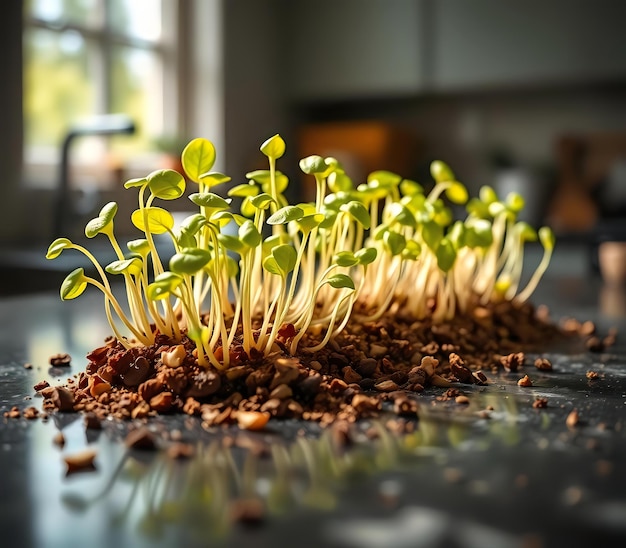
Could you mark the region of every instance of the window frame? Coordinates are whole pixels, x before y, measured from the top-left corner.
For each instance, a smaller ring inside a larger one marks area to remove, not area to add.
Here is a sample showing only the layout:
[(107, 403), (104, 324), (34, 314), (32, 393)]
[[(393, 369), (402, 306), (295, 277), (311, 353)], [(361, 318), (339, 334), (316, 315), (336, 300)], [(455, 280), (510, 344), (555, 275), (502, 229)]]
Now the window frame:
[[(22, 36), (31, 29), (40, 29), (61, 34), (68, 31), (77, 32), (86, 40), (94, 44), (94, 64), (98, 83), (95, 87), (97, 94), (94, 115), (109, 113), (112, 100), (112, 52), (114, 47), (126, 47), (156, 55), (162, 64), (162, 92), (163, 114), (162, 122), (163, 134), (185, 135), (186, 106), (189, 102), (184, 98), (190, 91), (183, 85), (186, 66), (184, 61), (189, 50), (187, 3), (182, 0), (162, 0), (161, 7), (162, 32), (160, 38), (154, 41), (115, 31), (111, 27), (107, 0), (96, 0), (98, 24), (50, 21), (29, 15), (24, 6), (23, 15)], [(58, 155), (52, 162), (48, 159), (40, 162), (33, 162), (28, 159), (28, 145), (24, 139), (22, 150), (22, 185), (26, 188), (52, 188), (56, 187), (62, 143), (58, 144)], [(109, 166), (110, 170), (102, 170), (102, 164), (91, 163), (83, 164), (77, 162), (74, 171), (88, 175), (101, 188), (110, 187), (112, 178), (110, 172), (118, 166)], [(154, 165), (155, 154), (147, 153), (128, 160), (124, 168), (130, 177)], [(21, 116), (24, 122), (26, 114), (24, 109)]]

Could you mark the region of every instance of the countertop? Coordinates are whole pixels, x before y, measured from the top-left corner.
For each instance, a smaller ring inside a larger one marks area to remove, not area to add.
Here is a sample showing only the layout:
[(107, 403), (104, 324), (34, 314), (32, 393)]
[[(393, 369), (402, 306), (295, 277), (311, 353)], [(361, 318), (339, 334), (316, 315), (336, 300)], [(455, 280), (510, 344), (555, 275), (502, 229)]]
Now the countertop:
[[(350, 448), (335, 444), (330, 432), (291, 421), (276, 424), (262, 433), (202, 429), (199, 420), (170, 416), (149, 422), (150, 428), (197, 444), (194, 457), (174, 460), (164, 451), (126, 450), (123, 441), (130, 424), (106, 420), (101, 430), (86, 429), (81, 416), (57, 414), (46, 420), (0, 419), (0, 545), (10, 547), (240, 546), (398, 546), (521, 547), (623, 545), (626, 540), (626, 384), (626, 289), (608, 287), (596, 276), (558, 265), (549, 271), (532, 300), (550, 307), (554, 319), (568, 316), (594, 321), (602, 334), (617, 326), (618, 343), (603, 353), (589, 353), (583, 345), (545, 348), (541, 353), (555, 364), (552, 372), (540, 372), (528, 364), (525, 371), (535, 380), (532, 388), (517, 387), (518, 375), (503, 373), (491, 376), (488, 386), (461, 386), (473, 403), (461, 409), (453, 402), (436, 401), (444, 389), (431, 388), (417, 396), (421, 408), (413, 431), (399, 436), (389, 430), (384, 419), (367, 423)], [(85, 368), (84, 355), (109, 335), (98, 292), (89, 291), (74, 302), (60, 302), (57, 291), (0, 299), (0, 411), (42, 405), (32, 386), (44, 378), (55, 384)], [(68, 475), (62, 457), (89, 447), (96, 449), (95, 470)], [(50, 368), (49, 355), (67, 351), (73, 358), (71, 368)], [(235, 520), (243, 500), (250, 512), (262, 508), (259, 519)], [(581, 423), (567, 427), (566, 417), (577, 408)], [(532, 403), (537, 395), (548, 399), (546, 409), (534, 409)], [(60, 430), (67, 441), (62, 449), (53, 441)], [(588, 369), (600, 373), (597, 381), (586, 378)], [(367, 439), (365, 432), (377, 432), (375, 439)]]

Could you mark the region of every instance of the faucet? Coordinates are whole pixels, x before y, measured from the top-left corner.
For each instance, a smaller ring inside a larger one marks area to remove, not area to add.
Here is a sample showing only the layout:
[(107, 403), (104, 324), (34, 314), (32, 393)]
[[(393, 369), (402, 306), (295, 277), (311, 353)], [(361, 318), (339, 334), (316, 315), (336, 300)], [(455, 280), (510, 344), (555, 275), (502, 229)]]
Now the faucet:
[(84, 122), (76, 125), (69, 129), (63, 140), (61, 150), (54, 215), (53, 237), (62, 237), (65, 227), (64, 222), (68, 213), (69, 199), (69, 162), (71, 146), (75, 139), (84, 136), (94, 136), (98, 135), (107, 136), (118, 134), (134, 134), (136, 127), (132, 119), (122, 114), (108, 114), (90, 118)]

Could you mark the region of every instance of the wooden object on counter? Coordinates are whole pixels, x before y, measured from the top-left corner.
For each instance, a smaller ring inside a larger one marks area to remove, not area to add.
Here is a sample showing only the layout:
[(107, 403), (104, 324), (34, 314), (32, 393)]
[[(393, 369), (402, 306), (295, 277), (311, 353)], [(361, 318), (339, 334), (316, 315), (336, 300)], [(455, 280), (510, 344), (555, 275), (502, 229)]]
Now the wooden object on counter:
[[(416, 165), (417, 145), (415, 136), (405, 129), (377, 121), (347, 121), (304, 125), (298, 132), (298, 157), (302, 158), (315, 154), (326, 157), (331, 156), (337, 158), (356, 185), (365, 181), (368, 174), (376, 170), (386, 170), (394, 172), (405, 177), (411, 177)], [(304, 177), (302, 190), (305, 200), (313, 201), (315, 197), (315, 184), (312, 177)]]
[(626, 133), (595, 133), (563, 136), (556, 142), (556, 149), (558, 176), (558, 183), (548, 211), (547, 221), (556, 231), (583, 231), (591, 229), (602, 215), (602, 211), (596, 197), (602, 185), (606, 180), (616, 162), (626, 160)]

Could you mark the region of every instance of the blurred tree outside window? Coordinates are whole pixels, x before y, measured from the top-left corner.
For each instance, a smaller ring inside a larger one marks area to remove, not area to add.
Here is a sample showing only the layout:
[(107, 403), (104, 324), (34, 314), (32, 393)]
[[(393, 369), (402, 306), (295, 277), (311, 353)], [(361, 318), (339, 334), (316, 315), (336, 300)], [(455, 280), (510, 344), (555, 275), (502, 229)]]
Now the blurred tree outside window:
[(111, 183), (111, 169), (120, 166), (131, 166), (152, 161), (155, 140), (166, 132), (175, 133), (178, 129), (176, 61), (177, 0), (25, 0), (24, 5), (24, 181), (37, 186), (52, 186), (55, 182), (62, 139), (73, 124), (80, 123), (92, 116), (110, 113), (122, 113), (132, 117), (137, 127), (135, 134), (109, 137), (85, 137), (78, 140), (72, 150), (73, 167), (89, 178), (88, 184), (100, 186)]

